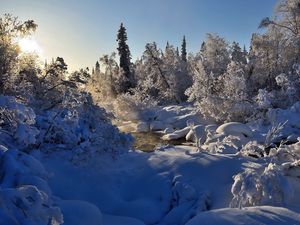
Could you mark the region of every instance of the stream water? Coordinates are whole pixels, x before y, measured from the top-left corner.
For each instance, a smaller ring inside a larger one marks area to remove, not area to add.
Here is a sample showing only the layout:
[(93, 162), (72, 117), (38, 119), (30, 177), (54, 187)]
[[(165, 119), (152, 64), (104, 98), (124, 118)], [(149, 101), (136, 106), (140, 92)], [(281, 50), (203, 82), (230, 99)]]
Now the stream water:
[(146, 152), (152, 152), (154, 151), (156, 147), (166, 145), (184, 145), (188, 144), (184, 138), (176, 140), (166, 141), (162, 140), (161, 137), (165, 134), (158, 132), (135, 132), (136, 128), (136, 124), (131, 122), (124, 122), (115, 120), (114, 123), (122, 132), (129, 133), (135, 138), (134, 147), (136, 149)]
[(158, 133), (150, 132), (144, 133), (138, 132), (140, 133), (135, 132), (131, 132), (132, 136), (135, 138), (135, 142), (134, 145), (135, 149), (138, 149), (145, 152), (150, 152), (154, 151), (155, 148), (162, 145), (181, 145), (185, 144), (186, 140), (185, 139), (181, 139), (169, 141), (165, 141), (161, 139), (162, 134)]

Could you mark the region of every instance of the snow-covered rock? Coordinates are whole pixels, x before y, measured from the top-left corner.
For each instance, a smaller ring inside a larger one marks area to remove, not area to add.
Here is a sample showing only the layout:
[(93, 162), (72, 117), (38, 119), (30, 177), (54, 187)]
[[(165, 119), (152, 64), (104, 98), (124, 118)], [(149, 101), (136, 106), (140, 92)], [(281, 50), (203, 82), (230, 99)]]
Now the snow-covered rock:
[(149, 123), (143, 122), (139, 122), (136, 127), (136, 132), (148, 132), (150, 131), (150, 127)]
[(186, 127), (180, 130), (174, 131), (173, 133), (167, 134), (161, 137), (163, 138), (160, 139), (165, 140), (174, 140), (179, 139), (185, 137), (190, 130), (190, 128), (188, 127)]
[(151, 122), (150, 126), (150, 130), (153, 131), (160, 131), (165, 130), (168, 126), (165, 122), (161, 121), (155, 121)]
[(201, 125), (197, 125), (197, 126), (192, 127), (188, 133), (185, 138), (186, 138), (187, 141), (191, 141), (195, 142), (199, 140), (200, 139), (202, 145), (206, 140), (206, 138), (207, 132), (206, 134), (205, 126)]
[(216, 132), (220, 134), (231, 135), (242, 134), (247, 137), (251, 137), (253, 136), (253, 132), (252, 131), (248, 125), (236, 122), (231, 122), (222, 125), (217, 128)]
[(164, 132), (165, 134), (169, 134), (174, 132), (175, 131), (173, 127), (169, 127), (165, 129)]
[(214, 124), (210, 124), (205, 126), (205, 130), (206, 132), (210, 132), (211, 133), (216, 132), (216, 131), (218, 127), (218, 125)]

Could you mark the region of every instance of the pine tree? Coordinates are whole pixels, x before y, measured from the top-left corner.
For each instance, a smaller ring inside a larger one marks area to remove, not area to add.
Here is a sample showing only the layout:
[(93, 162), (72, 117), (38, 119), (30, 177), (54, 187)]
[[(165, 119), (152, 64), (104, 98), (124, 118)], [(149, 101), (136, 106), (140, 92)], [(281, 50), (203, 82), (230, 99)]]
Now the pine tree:
[(186, 40), (184, 35), (181, 47), (181, 57), (182, 61), (187, 62), (187, 55), (186, 44)]
[(120, 28), (117, 35), (118, 48), (117, 48), (120, 58), (120, 68), (122, 69), (123, 73), (122, 82), (122, 86), (123, 92), (127, 92), (130, 88), (134, 87), (134, 83), (133, 76), (130, 66), (131, 68), (131, 61), (130, 63), (131, 58), (131, 54), (129, 48), (129, 47), (126, 42), (127, 40), (127, 36), (126, 29), (123, 25), (123, 23), (121, 23)]
[(206, 44), (204, 40), (201, 45), (200, 52), (200, 56), (203, 61), (205, 56), (204, 54), (206, 49)]

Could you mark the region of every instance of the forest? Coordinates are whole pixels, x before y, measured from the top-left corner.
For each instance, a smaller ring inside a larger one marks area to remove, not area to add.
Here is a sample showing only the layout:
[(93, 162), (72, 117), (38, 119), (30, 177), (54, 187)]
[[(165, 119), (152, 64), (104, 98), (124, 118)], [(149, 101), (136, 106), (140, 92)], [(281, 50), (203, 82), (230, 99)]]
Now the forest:
[(43, 61), (37, 53), (24, 51), (21, 43), (40, 29), (34, 20), (21, 21), (16, 15), (6, 14), (0, 16), (0, 224), (7, 225), (175, 225), (300, 224), (300, 35), (300, 0), (279, 0), (272, 17), (262, 18), (258, 33), (253, 33), (249, 48), (236, 42), (230, 42), (216, 33), (208, 33), (196, 53), (188, 53), (188, 34), (182, 38), (180, 47), (168, 42), (161, 48), (156, 42), (146, 43), (143, 53), (137, 60), (133, 60), (128, 42), (130, 35), (122, 22), (116, 30), (116, 51), (95, 58), (95, 66), (72, 71), (63, 57), (55, 57), (50, 61)]

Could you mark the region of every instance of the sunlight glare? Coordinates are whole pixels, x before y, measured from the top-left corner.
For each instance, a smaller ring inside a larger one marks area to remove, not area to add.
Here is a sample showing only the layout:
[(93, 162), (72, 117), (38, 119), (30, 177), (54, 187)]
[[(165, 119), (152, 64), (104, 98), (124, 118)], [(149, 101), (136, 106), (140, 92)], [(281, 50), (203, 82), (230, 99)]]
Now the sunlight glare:
[(22, 52), (25, 53), (35, 53), (39, 56), (43, 55), (42, 54), (42, 49), (34, 38), (30, 38), (26, 37), (28, 38), (23, 38), (18, 41), (19, 46)]

